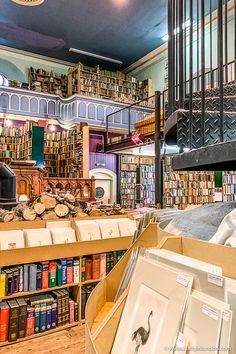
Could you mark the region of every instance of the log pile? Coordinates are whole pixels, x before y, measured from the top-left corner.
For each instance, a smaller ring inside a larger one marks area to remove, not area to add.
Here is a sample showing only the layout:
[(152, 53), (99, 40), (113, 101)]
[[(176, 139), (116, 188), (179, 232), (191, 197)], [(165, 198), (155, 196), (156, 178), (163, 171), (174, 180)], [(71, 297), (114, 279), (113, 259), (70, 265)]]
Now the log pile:
[(76, 199), (73, 194), (66, 193), (65, 195), (57, 195), (45, 193), (35, 197), (34, 197), (26, 203), (19, 204), (11, 211), (0, 209), (0, 222), (22, 221), (45, 220), (49, 220), (63, 218), (70, 218), (74, 217), (78, 218), (91, 216), (92, 217), (96, 217), (108, 215), (120, 215), (125, 213), (124, 209), (123, 209), (118, 206), (114, 206), (108, 209), (99, 209), (95, 207), (91, 207), (83, 209), (79, 206), (76, 205)]

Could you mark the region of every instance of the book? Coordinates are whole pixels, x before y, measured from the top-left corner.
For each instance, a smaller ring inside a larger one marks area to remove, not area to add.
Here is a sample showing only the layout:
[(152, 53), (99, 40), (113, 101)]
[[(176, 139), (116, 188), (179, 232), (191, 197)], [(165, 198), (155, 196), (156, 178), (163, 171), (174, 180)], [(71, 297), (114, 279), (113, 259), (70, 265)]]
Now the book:
[(57, 285), (57, 263), (55, 262), (50, 262), (49, 265), (49, 288), (54, 287)]
[(9, 300), (8, 303), (10, 309), (9, 322), (9, 339), (8, 337), (9, 342), (16, 341), (18, 338), (19, 319), (19, 306), (16, 300)]
[(68, 258), (66, 262), (67, 262), (67, 284), (69, 284), (73, 283), (73, 258)]
[(46, 304), (46, 330), (50, 330), (51, 329), (52, 315), (52, 304), (50, 303), (48, 304)]
[(37, 265), (35, 264), (30, 264), (29, 267), (29, 291), (35, 291), (36, 289), (36, 279)]
[(79, 321), (79, 316), (78, 305), (75, 301), (74, 306), (74, 321), (77, 322)]
[(6, 273), (2, 272), (4, 273), (0, 273), (0, 297), (4, 297), (6, 294), (6, 281), (7, 277)]
[(0, 342), (4, 342), (8, 340), (9, 323), (10, 309), (8, 304), (6, 303), (8, 302), (0, 302)]
[(37, 269), (36, 272), (36, 290), (41, 290), (42, 288), (42, 271), (41, 269)]
[(42, 289), (47, 289), (49, 286), (49, 262), (40, 262), (40, 265), (39, 263), (38, 267), (42, 272)]
[(30, 336), (34, 334), (34, 319), (35, 321), (34, 314), (34, 308), (32, 307), (28, 307), (27, 309), (27, 313), (26, 330), (26, 336)]
[(91, 280), (92, 278), (92, 260), (88, 258), (87, 260), (86, 258), (85, 267), (85, 280), (88, 281), (86, 280)]
[(35, 309), (34, 316), (35, 314), (34, 329), (34, 333), (36, 334), (40, 332), (40, 320), (41, 306), (42, 305), (38, 304), (34, 306), (34, 311)]
[(103, 278), (106, 276), (106, 254), (104, 253), (102, 254), (100, 254), (100, 277)]
[(12, 283), (12, 292), (15, 293), (19, 292), (19, 269), (17, 268), (13, 268), (9, 269), (12, 271), (12, 278), (13, 276)]
[(23, 266), (17, 266), (17, 267), (19, 271), (19, 292), (23, 292), (24, 283), (23, 274)]
[(13, 293), (13, 272), (9, 269), (8, 269), (4, 270), (4, 271), (6, 275), (6, 294), (8, 295), (12, 295)]
[(51, 326), (52, 330), (54, 328), (56, 328), (57, 324), (57, 301), (55, 300), (53, 300), (52, 304), (51, 319)]
[(67, 260), (65, 259), (61, 259), (60, 262), (62, 274), (62, 285), (68, 284), (67, 283)]
[(85, 288), (82, 288), (81, 291), (81, 319), (82, 321), (85, 317), (85, 311), (86, 303), (87, 293)]
[(24, 292), (28, 292), (29, 290), (29, 264), (25, 264), (24, 266), (23, 264), (23, 288)]
[(62, 321), (63, 325), (69, 323), (69, 292), (65, 289), (63, 289), (58, 292), (61, 292), (62, 296)]
[(46, 303), (42, 303), (40, 306), (40, 333), (45, 332), (46, 330), (46, 321), (47, 323), (46, 318), (47, 314), (46, 313)]
[(75, 308), (74, 304), (75, 305), (74, 301), (70, 299), (69, 302), (69, 322), (72, 323), (75, 321), (75, 316), (74, 311), (75, 313)]
[(78, 260), (74, 260), (73, 265), (73, 273), (74, 283), (79, 283), (80, 281), (80, 261)]
[(53, 291), (52, 293), (55, 300), (56, 300), (57, 304), (57, 326), (61, 326), (62, 324), (62, 294), (58, 291)]
[(81, 264), (81, 282), (84, 282), (86, 279), (86, 267), (85, 269), (86, 263), (86, 257), (82, 257)]
[(101, 258), (99, 254), (97, 255), (92, 255), (92, 279), (97, 280), (95, 279), (99, 279), (101, 275), (100, 270), (100, 266)]
[(19, 315), (18, 332), (18, 338), (24, 338), (26, 335), (26, 330), (27, 312), (27, 304), (25, 300), (23, 299), (17, 299), (17, 302), (19, 306)]

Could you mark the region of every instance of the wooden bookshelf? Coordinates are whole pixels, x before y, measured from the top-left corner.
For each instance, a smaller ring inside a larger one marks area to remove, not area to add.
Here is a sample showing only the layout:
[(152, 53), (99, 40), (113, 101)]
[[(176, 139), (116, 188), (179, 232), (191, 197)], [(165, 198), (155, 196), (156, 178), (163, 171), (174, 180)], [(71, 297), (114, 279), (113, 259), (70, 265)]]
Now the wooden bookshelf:
[(52, 71), (50, 71), (50, 72), (40, 68), (38, 69), (31, 67), (29, 70), (29, 86), (32, 91), (47, 93), (59, 95), (63, 97), (67, 97), (67, 75), (60, 75)]
[(92, 97), (97, 97), (125, 103), (132, 103), (151, 96), (152, 94), (152, 80), (150, 79), (142, 81), (137, 81), (136, 78), (118, 71), (114, 72), (115, 71), (104, 70), (97, 66), (95, 68), (83, 66), (83, 64), (79, 63), (76, 68), (71, 68), (68, 72), (68, 96), (76, 94)]
[[(121, 155), (120, 160), (120, 194), (121, 204), (126, 207), (130, 208), (134, 208), (136, 203), (135, 199), (136, 197), (136, 186), (139, 182), (142, 186), (141, 190), (140, 197), (144, 205), (151, 205), (155, 203), (155, 192), (154, 185), (155, 173), (154, 162), (155, 162), (153, 157), (142, 157), (126, 155)], [(138, 178), (138, 174), (141, 176)]]
[[(82, 270), (81, 263), (82, 257), (129, 249), (132, 241), (132, 237), (118, 237), (120, 238), (104, 239), (94, 241), (78, 242), (65, 244), (45, 246), (6, 250), (0, 251), (0, 267), (5, 268), (13, 266), (52, 260), (58, 260), (62, 258), (71, 258), (71, 257), (80, 259), (80, 281), (81, 279)], [(84, 287), (88, 287), (91, 289), (99, 283), (103, 279), (90, 279), (76, 283), (67, 284), (50, 288), (26, 292), (20, 292), (4, 296), (0, 298), (0, 301), (26, 297), (37, 294), (48, 293), (55, 290), (66, 289), (70, 290), (70, 296), (74, 301), (78, 303), (79, 317), (79, 321), (44, 332), (17, 340), (18, 341), (0, 343), (0, 346), (12, 345), (21, 341), (30, 340), (38, 336), (45, 335), (72, 327), (82, 323), (81, 312), (82, 301), (81, 292)], [(12, 229), (8, 223), (7, 225), (2, 225), (2, 230), (36, 228), (45, 227), (47, 221), (28, 222), (22, 222), (12, 223)], [(91, 220), (95, 220), (99, 218), (91, 218)], [(105, 219), (109, 219), (109, 217), (105, 217)], [(118, 217), (110, 217), (113, 218), (120, 218)], [(72, 227), (74, 225), (72, 221)]]

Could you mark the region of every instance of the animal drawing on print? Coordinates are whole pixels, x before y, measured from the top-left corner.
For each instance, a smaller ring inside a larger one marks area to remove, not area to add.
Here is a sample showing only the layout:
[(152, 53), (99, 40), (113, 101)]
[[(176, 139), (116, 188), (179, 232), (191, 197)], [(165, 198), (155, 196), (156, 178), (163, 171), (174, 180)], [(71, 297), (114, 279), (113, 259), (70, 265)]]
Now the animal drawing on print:
[(150, 324), (150, 317), (153, 316), (153, 311), (150, 311), (148, 318), (148, 328), (147, 330), (143, 327), (142, 326), (137, 329), (133, 334), (132, 337), (132, 341), (135, 341), (136, 346), (135, 349), (134, 354), (138, 354), (139, 349), (141, 345), (144, 346), (147, 342), (149, 338), (150, 334), (151, 327)]

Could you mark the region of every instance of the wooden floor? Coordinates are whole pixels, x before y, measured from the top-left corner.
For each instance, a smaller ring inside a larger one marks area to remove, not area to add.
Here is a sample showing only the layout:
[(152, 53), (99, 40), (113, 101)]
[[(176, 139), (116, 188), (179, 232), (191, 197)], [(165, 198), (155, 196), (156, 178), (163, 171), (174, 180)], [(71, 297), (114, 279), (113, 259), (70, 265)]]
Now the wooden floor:
[(0, 348), (0, 354), (85, 354), (85, 343), (84, 326), (78, 326), (70, 329), (37, 338), (12, 345)]

